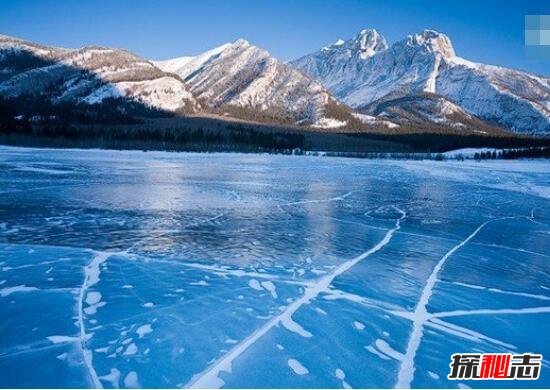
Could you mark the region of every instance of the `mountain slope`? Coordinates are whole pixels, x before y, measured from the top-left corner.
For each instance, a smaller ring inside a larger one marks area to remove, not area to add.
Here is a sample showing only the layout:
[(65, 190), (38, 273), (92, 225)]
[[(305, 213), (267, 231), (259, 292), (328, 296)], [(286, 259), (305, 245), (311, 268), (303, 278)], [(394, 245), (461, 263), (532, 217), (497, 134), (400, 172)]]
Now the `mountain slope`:
[(455, 132), (462, 133), (499, 135), (503, 133), (502, 129), (481, 120), (477, 117), (467, 113), (459, 106), (439, 95), (428, 93), (427, 92), (420, 94), (406, 96), (375, 103), (365, 108), (365, 111), (371, 112), (380, 120), (384, 119), (410, 127), (422, 129), (426, 131), (441, 133), (451, 133)]
[(194, 95), (208, 108), (238, 116), (258, 120), (269, 118), (290, 123), (311, 125), (325, 128), (345, 126), (347, 122), (332, 115), (332, 107), (338, 106), (339, 113), (352, 119), (351, 112), (344, 106), (338, 103), (320, 83), (311, 79), (302, 73), (282, 63), (265, 51), (241, 39), (233, 43), (224, 45), (192, 58), (186, 57), (171, 60), (154, 62), (158, 67), (168, 72), (173, 72), (181, 77)]
[(94, 105), (109, 99), (124, 98), (151, 108), (167, 111), (177, 111), (192, 112), (198, 109), (199, 105), (180, 78), (162, 71), (150, 62), (124, 50), (92, 46), (78, 49), (65, 49), (48, 47), (5, 36), (0, 36), (0, 95), (6, 98), (16, 98), (22, 96), (31, 96), (48, 100), (53, 104), (68, 103)]
[(365, 81), (361, 78), (367, 77), (367, 71), (362, 71), (366, 64), (366, 60), (375, 54), (388, 48), (386, 41), (376, 30), (362, 30), (357, 36), (346, 41), (339, 39), (333, 44), (325, 47), (314, 53), (291, 62), (290, 65), (300, 70), (314, 78), (321, 81), (325, 87), (331, 91), (336, 97), (341, 98), (345, 97), (349, 90)]
[[(420, 96), (427, 93), (440, 95), (469, 114), (518, 132), (546, 134), (550, 132), (550, 78), (541, 77), (515, 70), (470, 62), (457, 56), (449, 38), (443, 34), (429, 30), (410, 36), (387, 47), (383, 38), (374, 30), (363, 30), (357, 37), (340, 44), (328, 47), (289, 63), (294, 67), (321, 81), (335, 96), (352, 107), (374, 113), (377, 105), (389, 100), (410, 96)], [(359, 42), (368, 42), (372, 45), (365, 56)], [(432, 121), (427, 115), (424, 120)]]
[(192, 73), (206, 64), (214, 60), (227, 48), (232, 45), (229, 42), (220, 46), (195, 56), (186, 56), (163, 61), (152, 61), (153, 63), (164, 71), (177, 74), (184, 79), (188, 77)]

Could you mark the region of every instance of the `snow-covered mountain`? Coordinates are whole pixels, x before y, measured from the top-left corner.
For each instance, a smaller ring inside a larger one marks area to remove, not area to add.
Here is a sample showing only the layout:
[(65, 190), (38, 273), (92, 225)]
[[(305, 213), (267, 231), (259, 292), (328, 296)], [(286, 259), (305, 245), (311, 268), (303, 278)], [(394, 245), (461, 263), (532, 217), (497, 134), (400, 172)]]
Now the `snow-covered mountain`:
[(0, 98), (8, 99), (18, 117), (19, 108), (26, 107), (25, 118), (33, 117), (33, 107), (40, 107), (46, 115), (54, 116), (63, 110), (77, 117), (95, 106), (100, 113), (90, 118), (115, 117), (121, 112), (130, 118), (162, 112), (215, 114), (262, 122), (273, 122), (350, 132), (358, 132), (378, 129), (398, 132), (412, 127), (435, 130), (499, 132), (497, 125), (519, 132), (545, 134), (550, 133), (550, 78), (499, 67), (474, 63), (457, 56), (448, 37), (429, 29), (388, 46), (384, 38), (376, 30), (364, 30), (348, 41), (339, 40), (315, 53), (286, 64), (276, 59), (266, 51), (240, 39), (195, 56), (182, 57), (164, 61), (149, 61), (124, 50), (95, 46), (72, 49), (45, 46), (15, 38), (0, 35)]
[[(550, 133), (550, 78), (537, 76), (521, 71), (471, 62), (457, 56), (450, 40), (446, 35), (430, 30), (412, 35), (388, 47), (384, 38), (375, 30), (363, 30), (356, 37), (346, 41), (341, 40), (314, 53), (292, 61), (291, 65), (318, 80), (338, 98), (352, 107), (370, 114), (384, 111), (377, 106), (386, 102), (406, 97), (419, 97), (421, 104), (430, 104), (430, 114), (423, 118), (434, 123), (433, 117), (440, 120), (450, 108), (463, 110), (466, 115), (472, 115), (517, 132), (545, 134)], [(435, 94), (448, 101), (443, 103), (425, 99), (426, 94)], [(415, 99), (408, 99), (409, 108)], [(436, 114), (438, 107), (443, 111)]]
[(348, 92), (364, 82), (366, 77), (367, 72), (363, 70), (367, 62), (366, 60), (378, 52), (386, 50), (388, 46), (385, 39), (375, 30), (362, 30), (357, 36), (346, 41), (339, 39), (334, 43), (328, 46), (324, 47), (319, 51), (290, 62), (290, 65), (300, 70), (314, 78), (321, 81), (323, 85), (339, 98), (344, 98)]
[(192, 73), (206, 64), (216, 59), (223, 51), (231, 46), (231, 43), (227, 43), (195, 56), (188, 56), (180, 57), (163, 61), (151, 61), (158, 67), (167, 72), (174, 73), (185, 79)]
[(346, 118), (352, 118), (351, 113), (345, 106), (338, 103), (320, 83), (274, 58), (266, 51), (251, 44), (245, 40), (240, 39), (232, 43), (226, 44), (194, 57), (186, 57), (154, 62), (162, 70), (174, 73), (181, 77), (197, 99), (210, 109), (252, 119), (271, 118), (297, 124), (306, 124), (324, 128), (339, 127), (346, 125)]
[(43, 46), (8, 36), (0, 36), (0, 96), (14, 98), (24, 95), (45, 97), (53, 103), (80, 103), (92, 105), (110, 98), (127, 98), (149, 107), (166, 111), (192, 112), (199, 109), (199, 105), (180, 78), (161, 70), (152, 63), (124, 50), (93, 46), (76, 49), (67, 49)]
[(357, 120), (349, 108), (335, 99), (320, 83), (274, 58), (266, 51), (254, 46), (241, 39), (195, 56), (156, 62), (146, 60), (124, 50), (93, 46), (76, 49), (68, 49), (44, 46), (15, 38), (0, 35), (0, 97), (11, 99), (34, 97), (33, 103), (46, 101), (57, 106), (71, 104), (94, 106), (101, 103), (121, 100), (164, 111), (182, 113), (216, 113), (251, 120), (309, 125), (320, 128), (341, 128)]

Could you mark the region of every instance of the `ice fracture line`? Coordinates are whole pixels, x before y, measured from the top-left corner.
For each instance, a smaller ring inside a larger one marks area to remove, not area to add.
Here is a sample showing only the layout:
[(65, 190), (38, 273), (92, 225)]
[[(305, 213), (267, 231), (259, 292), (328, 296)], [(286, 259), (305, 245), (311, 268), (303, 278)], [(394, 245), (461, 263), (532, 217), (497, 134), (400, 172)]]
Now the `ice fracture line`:
[(438, 280), (438, 276), (446, 261), (458, 250), (465, 245), (479, 233), (484, 227), (490, 223), (507, 219), (521, 218), (519, 217), (504, 217), (493, 219), (485, 222), (479, 226), (465, 239), (455, 246), (444, 255), (435, 266), (427, 280), (414, 312), (410, 313), (409, 317), (413, 323), (413, 327), (408, 341), (406, 350), (398, 374), (397, 382), (395, 388), (410, 388), (414, 376), (415, 370), (414, 364), (416, 353), (420, 345), (423, 335), (423, 329), (426, 323), (434, 315), (427, 311), (427, 306), (432, 295), (435, 285)]
[(402, 215), (395, 222), (395, 226), (386, 232), (385, 236), (373, 247), (360, 255), (341, 264), (335, 268), (327, 275), (312, 283), (306, 287), (303, 295), (298, 299), (289, 305), (280, 313), (271, 319), (237, 345), (228, 353), (200, 374), (194, 376), (191, 380), (185, 387), (196, 388), (219, 388), (226, 383), (218, 376), (222, 371), (230, 373), (232, 369), (232, 362), (249, 349), (249, 348), (274, 327), (280, 324), (286, 327), (292, 326), (300, 329), (299, 333), (308, 338), (312, 335), (303, 329), (292, 320), (292, 316), (303, 306), (308, 304), (320, 294), (329, 291), (329, 287), (336, 277), (346, 272), (358, 263), (373, 254), (377, 252), (389, 243), (395, 232), (400, 229), (400, 223), (406, 217), (406, 213), (397, 207), (393, 206), (393, 208)]
[(83, 304), (87, 290), (99, 281), (100, 270), (100, 266), (109, 258), (112, 253), (100, 252), (95, 252), (93, 257), (89, 264), (84, 267), (84, 279), (78, 298), (78, 324), (80, 329), (79, 338), (84, 362), (87, 369), (94, 388), (103, 388), (103, 387), (93, 366), (93, 352), (87, 348), (86, 344), (89, 337), (86, 333), (84, 321)]

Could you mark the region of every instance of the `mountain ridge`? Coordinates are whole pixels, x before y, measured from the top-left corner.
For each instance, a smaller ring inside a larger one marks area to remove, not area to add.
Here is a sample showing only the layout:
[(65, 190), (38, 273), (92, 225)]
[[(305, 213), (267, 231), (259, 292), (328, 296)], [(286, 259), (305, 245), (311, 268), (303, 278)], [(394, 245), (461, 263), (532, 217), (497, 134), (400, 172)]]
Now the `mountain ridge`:
[(457, 56), (450, 40), (446, 35), (433, 30), (426, 30), (389, 45), (383, 36), (374, 29), (363, 29), (354, 37), (345, 41), (340, 39), (314, 53), (284, 64), (265, 50), (243, 39), (223, 44), (200, 54), (159, 61), (145, 59), (126, 50), (94, 45), (73, 49), (47, 46), (0, 34), (0, 97), (10, 99), (32, 96), (32, 101), (23, 99), (25, 106), (46, 100), (50, 105), (76, 105), (83, 112), (115, 102), (123, 105), (106, 110), (115, 115), (117, 110), (132, 116), (141, 115), (148, 110), (158, 111), (158, 115), (211, 115), (261, 122), (305, 126), (319, 131), (396, 133), (412, 129), (416, 132), (489, 133), (494, 134), (502, 132), (501, 126), (517, 132), (550, 133), (550, 79), (500, 67), (475, 63)]
[(95, 45), (72, 49), (49, 47), (6, 36), (0, 36), (0, 66), (2, 70), (0, 81), (0, 96), (15, 98), (24, 95), (41, 96), (54, 104), (65, 102), (90, 104), (101, 103), (104, 99), (126, 97), (160, 110), (193, 112), (201, 108), (181, 80), (160, 70), (149, 61), (141, 58), (126, 50), (109, 48)]
[(367, 58), (361, 58), (353, 44), (367, 34), (380, 34), (375, 30), (362, 30), (358, 35), (337, 46), (332, 45), (290, 62), (289, 64), (320, 81), (338, 98), (352, 107), (361, 111), (367, 107), (372, 107), (385, 101), (421, 93), (435, 93), (459, 106), (469, 114), (517, 132), (550, 134), (550, 78), (492, 65), (481, 64), (466, 60), (456, 55), (450, 39), (446, 35), (433, 30), (427, 30), (411, 35), (388, 46), (383, 45), (377, 50), (373, 50)]
[(225, 44), (193, 57), (182, 57), (170, 60), (155, 62), (162, 70), (174, 72), (184, 80), (193, 94), (206, 106), (213, 110), (236, 113), (240, 110), (254, 111), (295, 124), (304, 124), (322, 128), (329, 128), (342, 122), (330, 117), (328, 106), (340, 104), (316, 81), (276, 59), (267, 51), (251, 44), (247, 40), (239, 39), (233, 42)]

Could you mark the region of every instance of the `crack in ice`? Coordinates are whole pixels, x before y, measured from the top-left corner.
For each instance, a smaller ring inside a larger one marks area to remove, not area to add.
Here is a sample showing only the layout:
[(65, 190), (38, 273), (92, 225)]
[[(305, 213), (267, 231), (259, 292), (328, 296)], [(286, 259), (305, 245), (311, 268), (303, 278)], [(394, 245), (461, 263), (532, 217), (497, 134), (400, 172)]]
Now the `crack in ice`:
[(287, 206), (304, 204), (317, 203), (325, 203), (344, 200), (346, 198), (353, 194), (356, 191), (350, 191), (342, 195), (326, 199), (309, 200), (305, 200), (292, 202), (285, 203), (277, 205), (279, 209), (283, 206)]
[(550, 296), (548, 296), (537, 294), (527, 293), (516, 291), (503, 290), (498, 288), (482, 286), (459, 282), (453, 282), (439, 281), (445, 283), (449, 283), (463, 287), (479, 290), (483, 290), (495, 293), (506, 295), (518, 296), (535, 299), (542, 300), (550, 300)]
[[(140, 256), (134, 260), (146, 263), (154, 263), (170, 265), (177, 267), (197, 269), (203, 271), (207, 271), (211, 273), (226, 276), (243, 277), (247, 277), (271, 280), (298, 285), (307, 285), (307, 282), (303, 282), (298, 280), (280, 277), (281, 276), (269, 273), (265, 273), (253, 271), (249, 271), (244, 269), (220, 265), (212, 265), (193, 262), (189, 262), (174, 260), (166, 260), (151, 258), (144, 256)], [(119, 254), (131, 260), (133, 255), (125, 252)]]
[(84, 363), (87, 369), (94, 388), (103, 388), (93, 364), (93, 352), (86, 347), (87, 342), (91, 336), (91, 334), (86, 334), (86, 331), (84, 321), (84, 312), (83, 307), (84, 301), (84, 297), (88, 289), (94, 285), (99, 281), (100, 267), (112, 254), (107, 252), (95, 252), (95, 254), (91, 261), (84, 268), (84, 278), (78, 298), (78, 323), (80, 332), (79, 335), (80, 345), (83, 357)]
[(427, 306), (432, 295), (436, 283), (437, 283), (439, 273), (447, 261), (454, 253), (465, 245), (471, 240), (488, 224), (494, 222), (507, 219), (522, 218), (521, 217), (505, 217), (493, 219), (485, 222), (479, 226), (466, 238), (449, 250), (439, 261), (435, 266), (427, 280), (417, 304), (414, 312), (408, 314), (409, 319), (413, 322), (413, 327), (411, 331), (407, 345), (406, 351), (401, 362), (400, 368), (395, 388), (410, 388), (415, 372), (414, 360), (423, 336), (423, 329), (426, 323), (434, 315), (427, 311)]
[[(284, 326), (289, 326), (294, 330), (298, 330), (304, 337), (309, 337), (311, 334), (303, 329), (301, 326), (293, 321), (292, 316), (295, 313), (303, 306), (308, 304), (320, 294), (329, 290), (331, 284), (336, 277), (346, 272), (358, 263), (373, 254), (377, 252), (389, 243), (394, 234), (400, 227), (400, 222), (406, 217), (406, 213), (402, 210), (395, 206), (391, 206), (402, 215), (395, 221), (395, 225), (392, 229), (388, 230), (384, 237), (373, 247), (360, 255), (341, 264), (335, 268), (327, 275), (312, 283), (306, 287), (302, 296), (298, 299), (290, 304), (280, 313), (271, 319), (237, 345), (228, 353), (204, 371), (194, 376), (191, 380), (185, 387), (196, 388), (220, 388), (225, 382), (218, 376), (222, 371), (231, 373), (233, 361), (245, 352), (263, 336), (274, 327), (280, 324)], [(293, 328), (296, 324), (299, 328), (297, 329)]]
[(149, 236), (143, 239), (136, 242), (126, 249), (118, 253), (120, 254), (132, 254), (132, 250), (136, 248), (136, 247), (152, 240), (158, 239), (168, 235), (176, 233), (180, 233), (184, 231), (189, 228), (195, 227), (215, 221), (225, 216), (225, 211), (213, 217), (205, 219), (190, 223), (185, 225), (179, 229), (167, 230), (153, 236)]
[(406, 313), (403, 308), (397, 305), (383, 301), (365, 297), (356, 294), (350, 293), (337, 289), (332, 288), (326, 291), (327, 295), (323, 297), (326, 300), (346, 300), (360, 304), (367, 307), (377, 309), (386, 312), (386, 313), (403, 317), (402, 313)]
[(447, 322), (441, 320), (436, 318), (433, 318), (425, 323), (425, 325), (438, 330), (445, 332), (449, 334), (469, 340), (476, 341), (486, 341), (488, 342), (504, 348), (508, 350), (517, 348), (513, 345), (504, 342), (490, 337), (483, 334), (470, 329)]
[(459, 310), (444, 312), (435, 313), (430, 316), (433, 318), (439, 318), (452, 317), (474, 315), (481, 315), (504, 314), (531, 314), (546, 313), (550, 313), (550, 306), (544, 306), (540, 307), (535, 307), (519, 308), (515, 309), (511, 308), (495, 309), (481, 309), (463, 310)]

